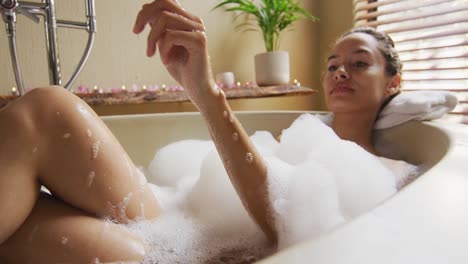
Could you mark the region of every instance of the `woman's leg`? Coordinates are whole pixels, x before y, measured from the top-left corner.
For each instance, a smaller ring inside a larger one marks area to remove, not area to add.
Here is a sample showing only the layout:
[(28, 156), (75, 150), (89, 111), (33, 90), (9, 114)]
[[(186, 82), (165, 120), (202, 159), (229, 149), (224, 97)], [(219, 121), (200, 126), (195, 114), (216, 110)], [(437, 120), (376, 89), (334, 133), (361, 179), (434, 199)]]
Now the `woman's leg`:
[(16, 101), (0, 112), (0, 181), (0, 215), (4, 218), (0, 222), (0, 245), (20, 227), (29, 215), (37, 199), (40, 184), (47, 186), (52, 193), (68, 204), (94, 215), (107, 216), (120, 223), (137, 217), (154, 218), (160, 213), (158, 203), (124, 150), (103, 123), (83, 101), (59, 87), (35, 89)]
[(142, 243), (122, 226), (101, 220), (72, 207), (57, 199), (47, 194), (41, 194), (33, 210), (25, 222), (15, 234), (6, 241), (0, 248), (0, 262), (5, 264), (12, 263), (32, 263), (36, 264), (63, 263), (98, 263), (130, 261), (142, 260), (145, 251)]

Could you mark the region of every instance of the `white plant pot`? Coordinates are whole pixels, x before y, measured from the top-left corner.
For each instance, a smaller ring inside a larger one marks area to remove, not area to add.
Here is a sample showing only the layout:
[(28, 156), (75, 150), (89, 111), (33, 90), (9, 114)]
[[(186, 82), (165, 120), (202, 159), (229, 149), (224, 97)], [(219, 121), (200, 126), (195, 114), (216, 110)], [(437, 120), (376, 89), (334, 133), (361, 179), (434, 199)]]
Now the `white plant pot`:
[(290, 77), (290, 73), (289, 56), (288, 52), (284, 51), (276, 51), (272, 52), (268, 52), (255, 55), (255, 65), (256, 81), (259, 86), (265, 86), (286, 84), (289, 83)]

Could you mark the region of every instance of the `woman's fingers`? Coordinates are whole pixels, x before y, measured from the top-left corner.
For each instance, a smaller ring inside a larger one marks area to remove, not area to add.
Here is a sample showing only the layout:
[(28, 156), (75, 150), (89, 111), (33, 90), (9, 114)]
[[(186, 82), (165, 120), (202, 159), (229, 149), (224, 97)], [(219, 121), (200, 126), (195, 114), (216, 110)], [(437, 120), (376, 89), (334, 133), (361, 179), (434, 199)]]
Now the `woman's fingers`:
[(147, 24), (151, 24), (151, 31), (148, 36), (147, 43), (147, 55), (150, 57), (156, 53), (157, 47), (159, 49), (162, 61), (173, 78), (183, 86), (191, 91), (190, 99), (197, 98), (200, 89), (210, 84), (212, 79), (207, 51), (207, 41), (205, 33), (205, 28), (201, 19), (193, 15), (188, 13), (174, 0), (158, 0), (148, 5), (145, 5), (138, 15), (134, 30), (137, 33), (141, 32)]
[(147, 50), (147, 55), (150, 57), (154, 55), (156, 51), (156, 45), (160, 37), (167, 31), (204, 31), (204, 27), (203, 24), (196, 22), (185, 17), (177, 14), (166, 11), (162, 11), (156, 23), (153, 24), (152, 29), (148, 37)]
[(166, 31), (162, 37), (159, 43), (160, 54), (164, 64), (167, 65), (174, 62), (185, 64), (190, 57), (195, 52), (204, 50), (206, 45), (206, 34), (202, 31), (189, 32), (185, 31)]
[(142, 9), (139, 13), (136, 20), (133, 31), (137, 34), (142, 32), (147, 24), (152, 22), (156, 19), (157, 20), (159, 15), (162, 11), (166, 11), (172, 13), (178, 14), (188, 19), (202, 24), (201, 19), (191, 14), (184, 10), (176, 0), (157, 0), (149, 4), (143, 5)]

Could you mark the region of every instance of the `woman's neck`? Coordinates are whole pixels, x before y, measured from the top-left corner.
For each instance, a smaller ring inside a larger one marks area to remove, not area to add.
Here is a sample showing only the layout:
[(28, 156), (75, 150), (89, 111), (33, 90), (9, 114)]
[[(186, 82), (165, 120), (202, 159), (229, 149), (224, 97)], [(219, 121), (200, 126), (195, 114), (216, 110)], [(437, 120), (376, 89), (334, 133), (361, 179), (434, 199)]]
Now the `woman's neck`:
[(372, 142), (372, 136), (373, 128), (375, 120), (375, 116), (367, 114), (360, 112), (355, 113), (335, 113), (333, 121), (331, 126), (334, 131), (341, 139), (346, 140), (352, 141), (359, 145), (369, 152), (375, 155), (379, 155), (378, 154)]

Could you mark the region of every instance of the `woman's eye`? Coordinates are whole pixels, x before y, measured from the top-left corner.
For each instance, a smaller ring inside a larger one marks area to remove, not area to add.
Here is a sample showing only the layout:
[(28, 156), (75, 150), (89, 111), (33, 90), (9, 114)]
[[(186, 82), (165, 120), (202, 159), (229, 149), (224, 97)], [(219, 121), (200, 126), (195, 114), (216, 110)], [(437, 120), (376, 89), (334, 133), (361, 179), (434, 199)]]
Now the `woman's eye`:
[(337, 66), (332, 65), (328, 67), (328, 71), (331, 72), (333, 72), (337, 70)]
[(360, 68), (368, 66), (369, 65), (365, 62), (361, 61), (358, 61), (354, 63), (354, 66)]

